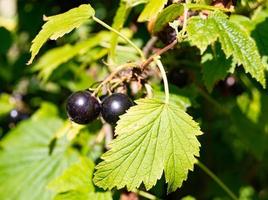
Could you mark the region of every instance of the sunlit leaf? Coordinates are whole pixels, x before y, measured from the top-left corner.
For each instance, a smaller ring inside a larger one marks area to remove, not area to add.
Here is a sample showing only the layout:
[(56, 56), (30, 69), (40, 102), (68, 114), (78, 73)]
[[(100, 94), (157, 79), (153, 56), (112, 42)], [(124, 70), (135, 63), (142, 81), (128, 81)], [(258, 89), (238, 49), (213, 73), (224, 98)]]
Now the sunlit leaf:
[(144, 9), (140, 15), (138, 19), (139, 22), (149, 21), (151, 19), (157, 16), (159, 12), (163, 9), (168, 0), (149, 0), (149, 2)]
[(57, 15), (48, 17), (44, 17), (44, 20), (47, 22), (43, 25), (42, 29), (34, 39), (32, 42), (32, 45), (30, 50), (32, 54), (28, 64), (31, 64), (33, 60), (38, 53), (40, 49), (43, 45), (48, 39), (55, 40), (60, 37), (70, 32), (74, 29), (78, 27), (82, 24), (88, 21), (90, 17), (92, 17), (95, 13), (94, 9), (88, 4), (86, 5), (84, 4), (76, 8), (70, 10), (62, 14)]
[(177, 106), (172, 104), (166, 104), (161, 101), (154, 99), (142, 99), (137, 101), (137, 105), (131, 108), (126, 114), (121, 117), (115, 130), (117, 137), (110, 145), (111, 149), (102, 156), (103, 161), (96, 167), (97, 170), (94, 177), (94, 183), (99, 186), (105, 189), (114, 187), (121, 188), (126, 187), (130, 190), (137, 188), (143, 182), (147, 190), (155, 185), (157, 180), (161, 177), (164, 170), (169, 192), (174, 191), (181, 186), (183, 181), (187, 179), (188, 170), (193, 170), (194, 163), (196, 162), (196, 156), (199, 156), (199, 149), (200, 145), (196, 136), (202, 134), (197, 123), (192, 120), (193, 119)]

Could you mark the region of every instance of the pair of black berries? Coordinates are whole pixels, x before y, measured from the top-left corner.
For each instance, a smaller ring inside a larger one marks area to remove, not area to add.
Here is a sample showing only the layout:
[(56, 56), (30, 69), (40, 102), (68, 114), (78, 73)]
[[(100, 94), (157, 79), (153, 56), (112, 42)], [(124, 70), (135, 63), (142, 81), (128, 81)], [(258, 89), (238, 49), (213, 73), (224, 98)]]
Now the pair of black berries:
[(78, 91), (69, 96), (67, 100), (66, 108), (69, 118), (76, 123), (81, 124), (86, 124), (93, 121), (98, 117), (100, 113), (105, 121), (113, 125), (119, 120), (119, 116), (125, 113), (130, 107), (134, 105), (133, 101), (126, 95), (119, 93), (115, 93), (111, 95), (104, 98), (101, 104), (99, 102), (89, 91)]

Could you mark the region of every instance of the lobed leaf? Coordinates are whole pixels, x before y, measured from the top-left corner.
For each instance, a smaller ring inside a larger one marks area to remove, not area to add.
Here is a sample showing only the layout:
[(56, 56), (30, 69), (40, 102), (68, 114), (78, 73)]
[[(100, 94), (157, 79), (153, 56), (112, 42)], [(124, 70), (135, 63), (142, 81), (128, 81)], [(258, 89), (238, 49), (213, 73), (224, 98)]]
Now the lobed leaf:
[(28, 63), (29, 64), (31, 64), (33, 60), (38, 53), (40, 49), (43, 45), (48, 39), (55, 40), (60, 37), (70, 32), (74, 29), (78, 27), (82, 24), (86, 22), (91, 17), (95, 14), (95, 12), (93, 8), (88, 4), (84, 4), (78, 7), (61, 14), (49, 17), (44, 17), (44, 20), (47, 22), (43, 25), (42, 29), (34, 39), (32, 42), (32, 45), (30, 50), (31, 52), (31, 57)]
[(218, 11), (216, 11), (210, 15), (209, 15), (207, 19), (204, 19), (200, 17), (193, 17), (189, 19), (187, 29), (189, 39), (192, 44), (197, 46), (203, 54), (207, 47), (218, 39), (227, 58), (232, 57), (234, 62), (238, 65), (243, 65), (246, 72), (251, 74), (251, 76), (261, 83), (264, 88), (266, 86), (266, 82), (264, 73), (265, 67), (263, 63), (259, 53), (255, 42), (244, 29), (242, 29), (237, 25), (227, 19), (227, 15), (226, 15)]
[(199, 156), (199, 149), (200, 145), (196, 137), (202, 134), (197, 124), (192, 120), (193, 119), (177, 106), (172, 104), (166, 104), (161, 101), (154, 99), (143, 99), (136, 101), (137, 105), (131, 108), (126, 114), (121, 117), (115, 130), (117, 138), (110, 143), (111, 149), (102, 156), (103, 161), (95, 167), (97, 170), (93, 179), (95, 184), (105, 189), (114, 187), (121, 188), (126, 186), (129, 190), (133, 190), (139, 187), (143, 181), (147, 190), (153, 187), (164, 171), (167, 183), (169, 192), (174, 191), (181, 186), (183, 181), (187, 179), (188, 170), (192, 170), (196, 160), (195, 156)]

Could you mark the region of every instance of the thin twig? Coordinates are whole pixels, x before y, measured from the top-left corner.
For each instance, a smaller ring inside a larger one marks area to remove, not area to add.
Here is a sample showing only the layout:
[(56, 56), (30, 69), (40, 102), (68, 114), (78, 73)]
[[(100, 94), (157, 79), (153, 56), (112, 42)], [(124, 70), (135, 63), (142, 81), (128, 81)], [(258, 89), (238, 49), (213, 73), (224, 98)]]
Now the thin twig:
[(122, 65), (118, 67), (106, 78), (101, 83), (94, 91), (92, 95), (95, 96), (102, 87), (109, 82), (121, 71), (127, 68), (139, 67), (142, 69), (143, 69), (147, 66), (152, 62), (155, 61), (153, 60), (169, 50), (173, 48), (178, 43), (177, 40), (174, 40), (172, 43), (159, 50), (142, 63), (140, 64), (136, 62), (128, 63)]
[(142, 69), (149, 65), (150, 63), (154, 61), (155, 58), (161, 55), (169, 50), (174, 48), (177, 43), (178, 43), (177, 40), (174, 40), (172, 43), (159, 50), (154, 54), (148, 58), (145, 62), (142, 63), (141, 67)]
[(155, 36), (153, 36), (147, 43), (144, 47), (143, 50), (145, 58), (146, 57), (150, 54), (149, 53), (154, 46), (154, 45), (156, 42), (158, 38)]
[(131, 68), (139, 66), (137, 63), (128, 63), (124, 64), (118, 67), (105, 79), (101, 83), (94, 91), (92, 94), (94, 97), (104, 85), (111, 81), (114, 77), (115, 76), (121, 71), (124, 69), (129, 68)]

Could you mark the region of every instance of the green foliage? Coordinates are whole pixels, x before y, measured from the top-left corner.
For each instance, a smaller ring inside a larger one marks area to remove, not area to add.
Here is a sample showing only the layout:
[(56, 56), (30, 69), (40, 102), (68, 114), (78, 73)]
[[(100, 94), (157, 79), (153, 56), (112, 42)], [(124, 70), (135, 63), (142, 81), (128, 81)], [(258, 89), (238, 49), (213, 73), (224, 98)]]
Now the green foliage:
[[(68, 148), (68, 142), (64, 138), (58, 142), (52, 154), (50, 156), (48, 145), (55, 133), (63, 124), (61, 119), (57, 115), (53, 115), (54, 108), (49, 105), (45, 104), (31, 119), (21, 123), (18, 127), (11, 131), (7, 137), (0, 142), (2, 149), (0, 152), (0, 180), (2, 184), (0, 186), (0, 199), (36, 200), (37, 199), (44, 200), (51, 199), (53, 194), (45, 189), (49, 181), (50, 181), (60, 174), (62, 170), (68, 167), (71, 163), (77, 159), (75, 152)], [(47, 113), (51, 113), (48, 118)]]
[(100, 44), (101, 43), (109, 40), (110, 38), (110, 34), (106, 32), (101, 32), (97, 34), (84, 41), (78, 43), (74, 45), (73, 46), (68, 44), (62, 47), (59, 47), (51, 50), (45, 53), (32, 68), (35, 71), (39, 71), (39, 78), (45, 81), (47, 81), (50, 76), (55, 69), (62, 64), (68, 61), (79, 54), (80, 55), (84, 54), (88, 51), (94, 48)]
[(89, 5), (81, 5), (80, 7), (72, 9), (69, 11), (65, 13), (49, 17), (44, 17), (44, 20), (47, 22), (43, 25), (42, 29), (35, 38), (32, 42), (32, 45), (30, 50), (32, 53), (32, 55), (28, 63), (29, 64), (31, 64), (33, 60), (38, 53), (40, 49), (43, 45), (48, 39), (55, 40), (60, 37), (70, 32), (74, 29), (78, 27), (82, 24), (88, 21), (89, 18), (93, 16), (95, 12), (93, 8)]
[(139, 23), (140, 22), (148, 21), (157, 16), (157, 15), (164, 7), (168, 0), (149, 0), (149, 2), (144, 9), (140, 15), (138, 19)]
[(228, 74), (229, 73), (233, 73), (235, 68), (235, 65), (233, 64), (231, 59), (226, 59), (223, 52), (220, 48), (219, 44), (217, 43), (214, 45), (204, 53), (202, 57), (203, 73), (203, 80), (205, 85), (210, 92), (212, 91), (213, 87), (219, 80), (223, 80)]
[(54, 198), (54, 200), (64, 199), (65, 200), (84, 200), (89, 199), (87, 200), (94, 199), (99, 200), (103, 199), (107, 200), (111, 199), (111, 192), (96, 192), (93, 184), (90, 180), (92, 179), (94, 167), (94, 163), (86, 157), (82, 157), (79, 162), (75, 163), (65, 170), (62, 175), (58, 177), (49, 183), (48, 187), (52, 190), (58, 194)]
[(156, 22), (154, 26), (153, 32), (156, 33), (160, 32), (168, 23), (173, 21), (183, 14), (183, 10), (184, 10), (182, 5), (178, 4), (172, 4), (172, 5), (164, 9), (157, 17)]
[[(227, 194), (233, 199), (268, 199), (267, 190), (268, 144), (268, 100), (267, 89), (259, 87), (257, 80), (265, 87), (265, 75), (268, 69), (268, 40), (267, 35), (268, 3), (263, 0), (238, 0), (236, 6), (219, 7), (214, 5), (212, 0), (185, 1), (149, 0), (126, 0), (114, 1), (100, 0), (81, 5), (80, 1), (42, 1), (42, 7), (38, 1), (8, 1), (18, 4), (13, 17), (3, 16), (4, 11), (10, 11), (12, 7), (0, 5), (0, 183), (0, 200), (75, 200), (140, 198), (138, 199), (228, 199)], [(94, 122), (81, 126), (75, 124), (68, 119), (65, 110), (67, 97), (73, 92), (89, 89), (100, 102), (103, 96), (118, 92), (127, 94), (137, 104), (129, 109), (121, 118), (115, 127), (105, 123), (100, 115)], [(182, 28), (177, 40), (170, 45), (165, 45), (154, 36), (175, 36), (164, 28), (169, 24), (176, 28)], [(30, 64), (43, 47), (44, 52), (33, 66), (25, 67), (29, 54), (30, 39), (36, 35), (32, 42)], [(218, 81), (224, 79), (227, 75), (231, 75), (235, 84), (230, 86), (226, 81), (214, 87)], [(9, 112), (15, 108), (21, 116), (13, 119)], [(196, 162), (203, 171), (195, 170), (190, 177), (188, 172), (193, 170)], [(46, 21), (42, 28), (42, 16), (45, 14), (52, 17), (43, 17)], [(210, 166), (214, 174), (202, 164), (204, 162)], [(199, 143), (196, 137), (206, 132)], [(45, 44), (49, 39), (58, 41)], [(182, 189), (178, 189), (187, 180)], [(210, 176), (203, 176), (204, 171)]]
[(7, 114), (10, 111), (15, 107), (14, 102), (12, 102), (10, 95), (4, 93), (0, 95), (0, 116), (3, 115)]
[(201, 17), (193, 17), (189, 20), (187, 28), (189, 39), (193, 45), (196, 45), (201, 51), (203, 53), (207, 47), (209, 45), (213, 43), (218, 39), (227, 58), (232, 57), (235, 63), (239, 65), (243, 65), (246, 72), (248, 72), (265, 87), (266, 83), (264, 75), (264, 71), (265, 67), (258, 52), (256, 45), (253, 39), (243, 30), (238, 26), (227, 19), (227, 16), (220, 12), (217, 11), (212, 14), (206, 19), (202, 19)]
[(165, 104), (158, 100), (152, 99), (141, 99), (136, 102), (137, 106), (131, 107), (127, 114), (123, 115), (117, 125), (115, 132), (118, 136), (110, 145), (111, 149), (102, 156), (103, 161), (96, 168), (97, 170), (94, 177), (94, 183), (98, 186), (111, 189), (112, 187), (122, 188), (126, 186), (129, 190), (133, 190), (138, 187), (143, 182), (147, 190), (152, 188), (160, 178), (164, 170), (169, 192), (174, 191), (181, 186), (183, 181), (187, 179), (188, 170), (192, 170), (196, 160), (195, 156), (199, 156), (199, 149), (200, 145), (197, 140), (196, 136), (201, 134), (198, 125), (182, 110), (171, 104)]
[[(120, 31), (123, 27), (126, 20), (130, 11), (129, 3), (121, 1), (120, 6), (117, 11), (116, 15), (114, 18), (113, 25), (112, 27), (117, 30)], [(111, 38), (109, 58), (110, 59), (114, 62), (116, 62), (116, 47), (118, 43), (118, 35), (114, 33), (112, 33), (112, 38)]]

